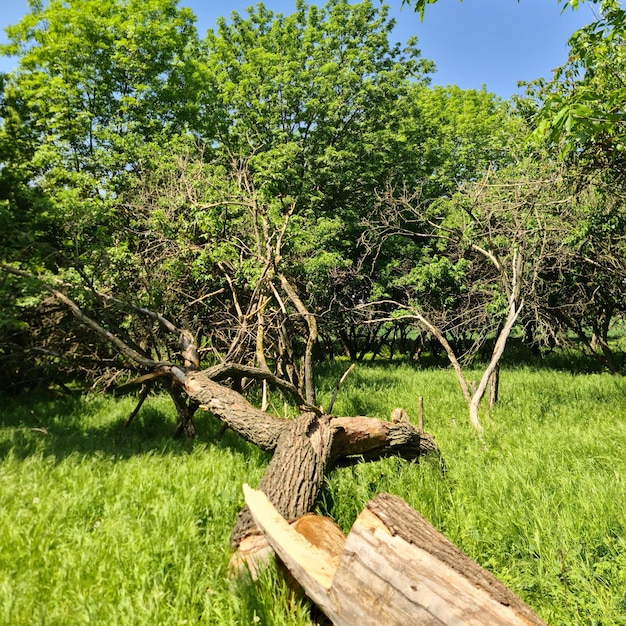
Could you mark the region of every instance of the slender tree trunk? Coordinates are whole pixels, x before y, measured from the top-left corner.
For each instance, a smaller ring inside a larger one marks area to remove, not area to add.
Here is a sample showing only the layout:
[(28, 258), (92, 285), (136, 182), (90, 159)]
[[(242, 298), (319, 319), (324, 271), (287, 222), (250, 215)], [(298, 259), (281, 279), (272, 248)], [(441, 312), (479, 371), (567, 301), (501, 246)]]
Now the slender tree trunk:
[[(598, 335), (594, 334), (590, 340), (585, 331), (580, 320), (568, 316), (561, 312), (553, 311), (553, 315), (566, 327), (573, 331), (588, 351), (589, 356), (601, 362), (603, 366), (607, 367), (611, 373), (617, 373), (617, 369), (614, 360), (614, 356), (607, 342), (603, 347)], [(603, 354), (598, 354), (597, 347), (599, 344)]]
[(482, 376), (476, 391), (471, 398), (469, 406), (470, 416), (470, 421), (476, 430), (482, 431), (478, 417), (478, 407), (485, 393), (491, 378), (497, 369), (511, 331), (523, 306), (523, 300), (517, 307), (517, 303), (512, 295), (510, 299), (509, 311), (506, 322), (498, 336), (490, 362), (484, 372)]
[(614, 374), (618, 372), (618, 369), (613, 352), (608, 342), (608, 332), (611, 318), (611, 314), (605, 311), (600, 320), (595, 320), (593, 325), (594, 333), (591, 344), (596, 352), (598, 346), (599, 347), (605, 364), (609, 371)]
[(494, 407), (498, 403), (499, 390), (500, 368), (499, 363), (490, 377), (489, 386), (489, 403), (490, 407)]
[(422, 326), (426, 328), (436, 339), (444, 349), (453, 368), (465, 399), (469, 405), (472, 398), (472, 394), (460, 364), (452, 347), (443, 334), (440, 329), (433, 324), (419, 312), (414, 311), (408, 317), (412, 317), (418, 320)]
[(316, 405), (316, 399), (313, 362), (313, 349), (318, 336), (317, 323), (315, 316), (310, 313), (285, 275), (282, 273), (278, 275), (282, 286), (285, 291), (294, 304), (298, 312), (306, 321), (308, 328), (308, 336), (304, 352), (304, 376), (305, 396), (308, 403), (312, 405)]
[(140, 410), (142, 406), (153, 386), (153, 381), (149, 381), (144, 383), (141, 389), (139, 396), (138, 401), (134, 409), (125, 422), (125, 426), (129, 426)]
[(347, 356), (351, 362), (358, 361), (358, 351), (354, 341), (352, 339), (341, 327), (338, 331), (339, 340), (343, 348), (345, 356)]
[(294, 349), (286, 326), (287, 320), (283, 319), (280, 324), (278, 330), (279, 358), (277, 365), (277, 370), (280, 376), (289, 381), (295, 386), (299, 387), (299, 378), (294, 364), (295, 362)]
[(265, 355), (265, 321), (264, 310), (269, 300), (268, 296), (262, 296), (259, 305), (257, 316), (256, 343), (256, 359), (258, 366), (262, 369), (269, 370)]
[(193, 416), (199, 405), (196, 401), (188, 397), (179, 386), (172, 382), (167, 383), (167, 390), (176, 408), (179, 419), (176, 429), (176, 436), (183, 435), (188, 438), (194, 438), (196, 434), (195, 424), (193, 420)]

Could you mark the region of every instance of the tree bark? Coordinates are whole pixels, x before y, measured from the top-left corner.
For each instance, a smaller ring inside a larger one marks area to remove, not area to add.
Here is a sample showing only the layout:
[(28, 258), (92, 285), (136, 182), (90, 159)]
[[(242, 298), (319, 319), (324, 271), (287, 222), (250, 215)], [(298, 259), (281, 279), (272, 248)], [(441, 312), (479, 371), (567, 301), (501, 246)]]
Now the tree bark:
[(497, 404), (499, 397), (499, 388), (500, 368), (499, 363), (492, 373), (489, 380), (489, 406), (493, 407)]
[[(204, 372), (192, 371), (185, 376), (184, 388), (191, 400), (210, 412), (245, 439), (266, 451), (274, 454), (260, 485), (260, 489), (267, 495), (285, 519), (296, 519), (312, 510), (323, 486), (324, 478), (331, 465), (348, 461), (375, 460), (388, 455), (397, 455), (412, 461), (427, 453), (438, 451), (432, 436), (420, 432), (407, 420), (392, 422), (366, 417), (336, 417), (306, 410), (293, 420), (284, 420), (272, 417), (256, 408), (236, 392), (213, 381)], [(248, 510), (244, 509), (240, 512), (231, 537), (231, 543), (235, 549), (245, 537), (257, 531)]]
[[(328, 420), (332, 435), (331, 458), (334, 463), (341, 457), (360, 455), (372, 460), (390, 455), (398, 455), (409, 460), (416, 459), (427, 453), (437, 451), (437, 446), (432, 436), (426, 433), (420, 433), (409, 421), (391, 422), (371, 417), (347, 417), (325, 416)], [(207, 372), (195, 371), (187, 373), (184, 383), (186, 393), (199, 404), (199, 408), (210, 411), (228, 427), (238, 433), (241, 437), (268, 452), (274, 452), (283, 431), (288, 429), (298, 420), (284, 420), (273, 417), (253, 406), (240, 394), (214, 381), (207, 376)], [(303, 416), (315, 412), (305, 411)]]
[(186, 377), (184, 387), (187, 394), (199, 403), (199, 407), (209, 411), (243, 438), (267, 452), (272, 452), (276, 449), (279, 438), (288, 425), (287, 421), (274, 418), (250, 404), (242, 395), (212, 380), (203, 372), (191, 372)]
[(255, 520), (273, 549), (307, 594), (332, 621), (335, 626), (379, 626), (405, 626), (410, 623), (437, 626), (465, 624), (476, 626), (545, 626), (544, 622), (521, 600), (492, 575), (464, 554), (402, 500), (388, 494), (381, 494), (369, 503), (354, 524), (345, 542), (339, 559), (319, 545), (314, 546), (301, 534), (293, 530), (279, 514), (262, 492), (244, 486), (246, 501)]
[[(297, 519), (312, 510), (322, 487), (331, 452), (332, 434), (329, 418), (311, 413), (304, 413), (291, 422), (289, 428), (284, 429), (277, 443), (277, 448), (258, 487), (270, 498), (274, 505), (286, 519)], [(257, 530), (247, 505), (239, 514), (231, 535), (231, 547), (237, 548), (242, 538)]]
[(469, 405), (470, 422), (478, 432), (482, 431), (478, 416), (478, 407), (484, 395), (492, 376), (498, 367), (506, 345), (509, 336), (521, 309), (525, 301), (518, 302), (516, 296), (512, 295), (509, 299), (509, 309), (507, 319), (505, 324), (498, 336), (494, 348), (491, 359), (481, 378), (480, 382), (476, 391), (472, 396)]
[(188, 438), (194, 438), (196, 434), (195, 424), (193, 420), (193, 416), (198, 407), (198, 403), (192, 398), (187, 397), (178, 385), (171, 381), (168, 381), (167, 390), (176, 408), (179, 419), (175, 432), (176, 436), (183, 435)]
[(494, 600), (504, 607), (508, 607), (518, 616), (530, 624), (543, 624), (536, 614), (510, 590), (493, 575), (463, 553), (417, 512), (401, 499), (389, 494), (380, 494), (367, 504), (367, 508), (388, 528), (390, 533), (425, 551), (463, 576), (475, 587), (484, 591)]

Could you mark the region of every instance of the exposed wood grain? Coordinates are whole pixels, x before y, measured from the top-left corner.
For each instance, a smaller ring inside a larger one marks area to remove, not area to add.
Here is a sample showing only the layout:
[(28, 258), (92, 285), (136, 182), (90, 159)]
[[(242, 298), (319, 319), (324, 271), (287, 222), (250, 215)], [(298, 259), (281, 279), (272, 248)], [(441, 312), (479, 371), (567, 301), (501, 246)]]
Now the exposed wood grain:
[(328, 565), (326, 552), (312, 545), (280, 516), (268, 498), (261, 491), (252, 489), (244, 484), (244, 493), (247, 506), (253, 518), (278, 556), (314, 603), (327, 615), (336, 626), (341, 626), (340, 616), (335, 613), (334, 607), (329, 598), (328, 591), (332, 581), (335, 571), (334, 567)]
[(534, 612), (492, 574), (463, 553), (451, 542), (438, 531), (416, 511), (401, 499), (389, 494), (380, 494), (367, 504), (367, 508), (379, 517), (392, 534), (400, 537), (405, 541), (428, 552), (441, 562), (460, 573), (474, 585), (484, 590), (500, 603), (510, 607), (519, 615), (525, 618), (529, 624), (545, 625)]
[(331, 597), (336, 604), (341, 604), (348, 623), (370, 626), (378, 625), (401, 626), (414, 623), (418, 624), (484, 626), (526, 626), (530, 623), (494, 598), (485, 590), (477, 587), (461, 573), (444, 563), (427, 551), (407, 542), (399, 536), (394, 536), (380, 519), (367, 508), (360, 515), (347, 538), (343, 554), (331, 587)]
[(494, 577), (465, 555), (433, 528), (426, 520), (399, 498), (384, 493), (368, 504), (354, 524), (346, 540), (337, 566), (329, 566), (328, 553), (313, 546), (293, 529), (278, 513), (264, 494), (246, 487), (246, 500), (256, 523), (280, 559), (309, 596), (336, 626), (405, 626), (410, 623), (431, 626), (546, 626), (537, 615)]

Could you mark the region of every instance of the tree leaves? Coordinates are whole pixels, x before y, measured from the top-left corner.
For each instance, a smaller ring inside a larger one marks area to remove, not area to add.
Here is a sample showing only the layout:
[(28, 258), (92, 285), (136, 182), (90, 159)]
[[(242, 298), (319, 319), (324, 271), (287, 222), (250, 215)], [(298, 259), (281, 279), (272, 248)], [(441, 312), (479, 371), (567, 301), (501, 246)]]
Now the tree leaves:
[[(537, 207), (542, 194), (530, 201), (519, 190), (537, 191), (525, 176), (553, 160), (544, 140), (552, 141), (570, 161), (619, 166), (623, 151), (623, 14), (606, 2), (603, 22), (574, 36), (570, 63), (515, 110), (488, 92), (428, 86), (432, 63), (422, 59), (414, 39), (405, 48), (390, 41), (393, 26), (385, 8), (368, 1), (333, 0), (322, 8), (299, 0), (292, 15), (277, 14), (259, 4), (245, 15), (234, 13), (199, 41), (192, 14), (172, 0), (54, 0), (38, 6), (9, 32), (10, 42), (3, 50), (20, 54), (20, 68), (3, 81), (0, 138), (0, 220), (4, 259), (39, 267), (72, 283), (98, 288), (127, 300), (189, 317), (211, 337), (204, 342), (226, 352), (243, 336), (242, 358), (255, 358), (251, 327), (257, 322), (274, 350), (295, 355), (290, 334), (306, 343), (305, 318), (292, 319), (293, 310), (318, 314), (321, 331), (348, 344), (377, 333), (373, 326), (358, 328), (364, 311), (350, 308), (378, 297), (417, 298), (457, 329), (462, 316), (477, 334), (478, 307), (496, 324), (500, 319), (507, 286), (500, 273), (522, 244), (517, 234), (524, 233), (539, 250), (537, 234), (548, 220), (540, 209), (529, 217), (523, 207)], [(590, 217), (581, 237), (607, 235)], [(524, 143), (528, 123), (537, 123), (536, 144)], [(619, 209), (611, 207), (604, 223), (620, 227)], [(491, 195), (484, 192), (495, 173), (504, 180)], [(148, 344), (155, 340), (144, 327), (135, 328)], [(282, 277), (295, 297), (283, 291)]]
[(565, 158), (575, 155), (597, 165), (613, 163), (623, 160), (626, 119), (623, 109), (626, 98), (625, 77), (622, 70), (625, 62), (624, 43), (626, 36), (626, 14), (615, 1), (601, 2), (601, 14), (596, 21), (574, 33), (569, 42), (570, 52), (568, 63), (555, 71), (552, 81), (531, 91), (531, 95), (539, 101), (540, 107), (537, 116), (535, 138), (549, 141), (559, 146), (561, 156)]

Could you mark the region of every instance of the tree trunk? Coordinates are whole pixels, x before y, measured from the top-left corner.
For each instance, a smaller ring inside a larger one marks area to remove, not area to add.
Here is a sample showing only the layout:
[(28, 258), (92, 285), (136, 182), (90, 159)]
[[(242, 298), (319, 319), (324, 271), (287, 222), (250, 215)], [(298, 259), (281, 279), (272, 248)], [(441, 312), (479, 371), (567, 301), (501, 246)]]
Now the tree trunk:
[(494, 407), (497, 404), (499, 395), (500, 366), (498, 364), (492, 373), (489, 380), (489, 403), (490, 407)]
[[(260, 484), (260, 488), (267, 495), (283, 517), (293, 520), (312, 510), (323, 486), (324, 478), (331, 464), (377, 459), (390, 455), (397, 455), (409, 460), (417, 459), (424, 454), (438, 451), (432, 436), (420, 432), (407, 420), (394, 422), (365, 417), (335, 417), (311, 410), (305, 411), (293, 420), (277, 419), (257, 409), (236, 392), (221, 385), (210, 379), (205, 372), (194, 371), (187, 374), (184, 380), (184, 390), (199, 407), (212, 412), (215, 416), (249, 442), (274, 455)], [(244, 509), (240, 512), (231, 537), (231, 544), (236, 548), (246, 536), (257, 531), (248, 510)]]
[(267, 452), (273, 452), (276, 448), (280, 436), (287, 427), (289, 422), (272, 417), (253, 406), (240, 394), (212, 380), (203, 372), (192, 372), (187, 375), (184, 384), (184, 388), (188, 395), (198, 402), (200, 408), (208, 410), (245, 440), (250, 442)]
[(244, 486), (246, 501), (257, 524), (278, 556), (306, 593), (331, 620), (335, 626), (379, 626), (405, 626), (410, 623), (437, 626), (465, 624), (477, 626), (545, 626), (544, 622), (522, 601), (491, 574), (465, 555), (400, 498), (383, 493), (371, 501), (356, 521), (346, 540), (340, 557), (318, 545), (312, 545), (304, 536), (291, 528), (262, 493)]
[(167, 383), (167, 390), (175, 406), (179, 419), (176, 428), (175, 435), (180, 436), (182, 435), (188, 438), (195, 438), (196, 432), (193, 416), (198, 407), (198, 403), (184, 394), (179, 386), (172, 382)]
[(506, 322), (498, 335), (490, 361), (482, 376), (477, 389), (473, 395), (469, 404), (470, 416), (470, 421), (474, 427), (479, 432), (483, 431), (478, 419), (478, 407), (484, 395), (493, 374), (497, 370), (509, 336), (525, 301), (518, 302), (514, 294), (509, 299), (509, 309)]
[[(304, 413), (290, 423), (290, 427), (283, 431), (277, 443), (276, 451), (269, 464), (259, 486), (286, 519), (297, 519), (312, 510), (322, 487), (331, 452), (332, 432), (328, 416), (318, 416), (312, 413)], [(231, 535), (231, 547), (237, 548), (242, 538), (257, 531), (248, 508), (244, 508), (239, 514)]]

